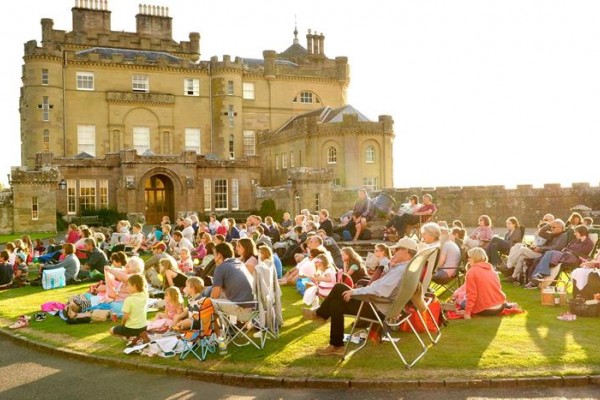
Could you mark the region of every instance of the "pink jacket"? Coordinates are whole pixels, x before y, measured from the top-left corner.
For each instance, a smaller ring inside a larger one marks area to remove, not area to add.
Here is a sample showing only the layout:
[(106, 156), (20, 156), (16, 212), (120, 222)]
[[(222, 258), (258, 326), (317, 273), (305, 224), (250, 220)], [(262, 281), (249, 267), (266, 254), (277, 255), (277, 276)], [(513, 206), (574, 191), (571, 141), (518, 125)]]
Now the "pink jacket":
[(470, 267), (466, 274), (465, 280), (467, 301), (465, 310), (465, 314), (476, 314), (492, 307), (502, 304), (506, 301), (506, 297), (502, 290), (500, 281), (497, 274), (489, 263), (485, 262), (479, 262)]

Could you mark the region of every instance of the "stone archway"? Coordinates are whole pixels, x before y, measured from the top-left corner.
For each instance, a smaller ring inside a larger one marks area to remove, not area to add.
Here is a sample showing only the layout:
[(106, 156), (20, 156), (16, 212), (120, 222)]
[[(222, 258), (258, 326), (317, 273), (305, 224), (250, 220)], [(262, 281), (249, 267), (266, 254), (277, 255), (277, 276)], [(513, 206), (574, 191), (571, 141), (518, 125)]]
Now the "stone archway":
[(172, 221), (174, 218), (174, 186), (172, 180), (166, 175), (158, 173), (147, 178), (144, 184), (146, 222), (149, 224), (159, 224), (163, 216), (168, 215)]

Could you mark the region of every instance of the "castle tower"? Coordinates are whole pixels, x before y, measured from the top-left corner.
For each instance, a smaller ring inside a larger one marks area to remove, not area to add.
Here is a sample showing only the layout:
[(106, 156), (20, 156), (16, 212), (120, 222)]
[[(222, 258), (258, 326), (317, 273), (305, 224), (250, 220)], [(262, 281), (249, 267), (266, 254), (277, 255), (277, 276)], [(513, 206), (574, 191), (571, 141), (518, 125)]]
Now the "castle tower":
[(243, 157), (242, 114), (242, 82), (243, 66), (241, 58), (237, 58), (232, 62), (230, 55), (224, 55), (221, 63), (216, 56), (211, 59), (211, 85), (213, 112), (213, 153), (226, 160), (231, 160)]

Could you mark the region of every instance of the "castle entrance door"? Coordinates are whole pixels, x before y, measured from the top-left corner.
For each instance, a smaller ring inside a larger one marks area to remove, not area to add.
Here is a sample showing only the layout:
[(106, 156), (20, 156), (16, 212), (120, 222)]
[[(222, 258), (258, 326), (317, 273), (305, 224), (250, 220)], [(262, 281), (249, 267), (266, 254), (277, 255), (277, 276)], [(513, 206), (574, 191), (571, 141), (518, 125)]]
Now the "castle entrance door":
[(159, 174), (152, 176), (145, 181), (145, 208), (146, 220), (148, 224), (159, 224), (163, 216), (168, 215), (172, 221), (173, 219), (174, 200), (173, 195), (173, 184), (170, 178), (165, 175)]

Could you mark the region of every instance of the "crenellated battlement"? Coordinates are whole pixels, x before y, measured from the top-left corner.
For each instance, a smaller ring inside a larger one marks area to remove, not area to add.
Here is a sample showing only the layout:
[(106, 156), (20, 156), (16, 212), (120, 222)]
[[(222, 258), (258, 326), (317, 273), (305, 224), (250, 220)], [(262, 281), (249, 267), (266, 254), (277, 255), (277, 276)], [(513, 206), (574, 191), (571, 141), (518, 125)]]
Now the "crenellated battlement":
[(145, 5), (139, 5), (139, 12), (136, 16), (136, 32), (111, 31), (111, 13), (108, 9), (108, 4), (106, 0), (76, 0), (75, 5), (72, 9), (72, 31), (57, 30), (53, 29), (53, 19), (45, 18), (41, 20), (42, 30), (42, 47), (38, 49), (36, 41), (30, 41), (26, 46), (25, 56), (47, 54), (59, 55), (64, 51), (76, 52), (95, 47), (100, 47), (163, 52), (169, 53), (188, 60), (195, 61), (199, 60), (199, 47), (200, 35), (196, 32), (190, 32), (188, 41), (175, 42), (172, 38), (172, 19), (168, 14), (168, 7)]

